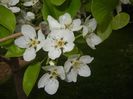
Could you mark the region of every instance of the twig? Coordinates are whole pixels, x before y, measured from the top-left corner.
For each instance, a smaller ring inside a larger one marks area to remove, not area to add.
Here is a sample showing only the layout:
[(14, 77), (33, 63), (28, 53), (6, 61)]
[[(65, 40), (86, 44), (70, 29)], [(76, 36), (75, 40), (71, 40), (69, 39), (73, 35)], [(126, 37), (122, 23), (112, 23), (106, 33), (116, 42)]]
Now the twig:
[(0, 42), (2, 42), (6, 41), (10, 39), (16, 38), (22, 35), (22, 33), (18, 32), (20, 33), (17, 33), (7, 36), (3, 38), (0, 38)]

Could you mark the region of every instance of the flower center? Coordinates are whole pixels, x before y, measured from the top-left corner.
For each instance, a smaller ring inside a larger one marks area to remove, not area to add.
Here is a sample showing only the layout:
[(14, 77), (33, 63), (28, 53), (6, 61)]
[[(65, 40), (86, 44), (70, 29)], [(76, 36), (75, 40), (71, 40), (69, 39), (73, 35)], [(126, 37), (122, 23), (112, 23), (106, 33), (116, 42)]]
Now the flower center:
[(52, 78), (57, 78), (58, 74), (57, 69), (53, 69), (55, 70), (51, 71)]
[(35, 47), (41, 42), (36, 39), (31, 39), (29, 43), (29, 46), (31, 47)]
[(55, 47), (58, 48), (56, 47), (60, 48), (63, 48), (66, 43), (63, 39), (59, 39), (61, 40), (57, 40), (56, 43)]
[(72, 67), (76, 69), (79, 69), (80, 67), (80, 61), (76, 60), (71, 62), (72, 63)]

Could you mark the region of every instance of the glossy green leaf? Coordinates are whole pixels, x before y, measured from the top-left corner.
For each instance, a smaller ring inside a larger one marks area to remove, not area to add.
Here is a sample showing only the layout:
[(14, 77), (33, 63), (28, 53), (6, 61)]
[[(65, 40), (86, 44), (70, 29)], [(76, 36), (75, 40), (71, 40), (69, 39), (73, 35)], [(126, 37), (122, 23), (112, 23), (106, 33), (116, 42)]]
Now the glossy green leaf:
[(103, 33), (99, 27), (97, 30), (97, 35), (100, 36), (100, 37), (103, 41), (108, 38), (111, 34), (112, 32), (112, 28), (110, 23), (104, 32)]
[[(0, 25), (0, 38), (2, 38), (9, 35), (10, 33), (10, 31), (4, 27), (5, 26)], [(0, 46), (7, 45), (11, 43), (12, 42), (11, 38), (10, 40), (3, 42), (0, 43)]]
[(58, 6), (64, 3), (66, 1), (64, 0), (50, 0), (51, 3), (57, 6)]
[(47, 20), (47, 16), (50, 15), (57, 19), (59, 18), (59, 16), (67, 12), (71, 14), (72, 17), (74, 17), (80, 8), (80, 0), (66, 0), (62, 5), (58, 6), (51, 5), (53, 4), (48, 0), (43, 0), (43, 6), (41, 11), (43, 16), (44, 20)]
[(118, 0), (92, 0), (92, 6), (91, 4), (92, 13), (95, 18), (99, 24), (101, 24), (105, 21), (107, 21), (111, 20), (111, 17), (110, 17), (112, 13), (112, 12), (116, 7), (118, 3)]
[(113, 30), (117, 30), (122, 28), (126, 26), (129, 22), (130, 21), (130, 17), (127, 13), (121, 12), (123, 13), (120, 13), (113, 18), (112, 23), (112, 28)]
[(11, 45), (8, 49), (8, 50), (5, 56), (8, 57), (19, 57), (23, 55), (24, 51), (25, 50), (18, 47), (15, 45)]
[(1, 5), (0, 6), (0, 24), (6, 28), (11, 32), (9, 33), (13, 33), (16, 25), (16, 21), (15, 16), (10, 10), (5, 7)]
[(40, 67), (40, 63), (36, 63), (36, 64), (29, 65), (24, 74), (23, 81), (23, 89), (27, 96), (29, 95), (31, 91), (34, 86), (39, 74), (41, 66)]

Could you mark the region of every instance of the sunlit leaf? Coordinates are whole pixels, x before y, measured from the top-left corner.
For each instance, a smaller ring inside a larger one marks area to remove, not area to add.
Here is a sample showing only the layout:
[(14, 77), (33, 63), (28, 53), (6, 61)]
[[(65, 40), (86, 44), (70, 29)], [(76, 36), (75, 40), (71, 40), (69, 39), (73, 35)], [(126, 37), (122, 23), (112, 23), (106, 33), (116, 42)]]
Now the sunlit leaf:
[(0, 24), (6, 28), (11, 32), (9, 33), (13, 33), (16, 25), (16, 21), (15, 16), (10, 10), (5, 7), (1, 5), (0, 6)]
[(11, 45), (8, 49), (8, 50), (5, 56), (8, 57), (19, 57), (23, 55), (24, 51), (25, 50), (18, 47), (15, 45)]
[(120, 13), (113, 18), (112, 23), (112, 28), (113, 30), (117, 30), (120, 29), (124, 27), (129, 23), (130, 17), (127, 13), (121, 12), (123, 13)]
[(28, 95), (29, 95), (31, 91), (34, 86), (39, 74), (40, 70), (40, 63), (36, 63), (36, 64), (29, 65), (24, 74), (23, 81), (23, 87), (24, 91), (28, 97)]

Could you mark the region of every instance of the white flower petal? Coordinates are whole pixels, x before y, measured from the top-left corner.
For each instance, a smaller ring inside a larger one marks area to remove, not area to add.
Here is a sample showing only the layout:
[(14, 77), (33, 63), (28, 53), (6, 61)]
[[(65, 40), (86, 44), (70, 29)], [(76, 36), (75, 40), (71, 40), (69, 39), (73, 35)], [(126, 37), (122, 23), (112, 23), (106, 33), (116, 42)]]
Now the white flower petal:
[(45, 39), (45, 37), (41, 30), (38, 30), (38, 40), (40, 41), (44, 41)]
[(64, 53), (67, 52), (71, 51), (74, 47), (74, 43), (71, 42), (70, 44), (70, 42), (68, 43), (63, 47), (63, 51)]
[(33, 6), (33, 2), (31, 1), (27, 1), (26, 3), (25, 1), (23, 5), (26, 6)]
[(34, 28), (32, 26), (28, 25), (23, 25), (21, 29), (22, 34), (26, 37), (28, 38), (32, 38), (32, 39), (36, 37), (36, 32)]
[(9, 0), (9, 5), (11, 6), (15, 6), (18, 2), (19, 4), (19, 0)]
[(63, 30), (64, 40), (65, 40), (69, 42), (73, 42), (75, 40), (75, 36), (74, 36), (73, 32), (69, 31), (70, 30), (65, 30), (64, 32)]
[(130, 4), (131, 3), (130, 0), (119, 0), (124, 4)]
[(10, 10), (14, 13), (20, 12), (20, 8), (18, 7), (9, 7)]
[(72, 29), (70, 30), (74, 31), (78, 31), (82, 28), (81, 24), (81, 20), (79, 19), (75, 19), (74, 21), (73, 19), (72, 25)]
[(88, 29), (89, 34), (90, 33), (94, 32), (97, 26), (97, 22), (96, 22), (95, 18), (90, 19), (86, 18), (89, 19), (85, 21), (85, 25)]
[(84, 37), (88, 34), (89, 30), (88, 30), (87, 26), (83, 25), (83, 37)]
[(29, 61), (33, 60), (36, 56), (36, 52), (34, 48), (30, 48), (26, 49), (23, 55), (23, 57), (25, 61)]
[(53, 48), (50, 49), (48, 53), (49, 58), (51, 58), (53, 60), (59, 57), (60, 57), (61, 53), (61, 50), (53, 47)]
[(86, 36), (86, 41), (89, 46), (93, 49), (95, 49), (95, 45), (97, 45), (101, 43), (102, 42), (101, 38), (94, 33), (92, 33)]
[(119, 3), (116, 7), (116, 12), (119, 13), (122, 11), (122, 5), (120, 1)]
[(65, 72), (68, 73), (70, 70), (72, 66), (72, 65), (71, 61), (67, 60), (64, 65)]
[(28, 47), (26, 38), (23, 36), (20, 37), (15, 40), (15, 45), (16, 45), (21, 48), (27, 48)]
[(47, 19), (49, 24), (50, 30), (57, 29), (61, 29), (62, 28), (61, 24), (58, 24), (60, 23), (51, 16), (47, 16), (49, 17)]
[(71, 70), (67, 75), (66, 81), (67, 80), (69, 82), (77, 82), (77, 71), (73, 69), (71, 69)]
[(65, 79), (65, 72), (63, 66), (59, 66), (57, 67), (57, 71), (58, 73), (60, 78), (63, 80)]
[(50, 79), (46, 86), (45, 85), (45, 90), (48, 94), (52, 95), (56, 93), (58, 89), (59, 85), (59, 83), (57, 79)]
[(82, 65), (80, 69), (78, 69), (78, 74), (81, 76), (87, 77), (91, 75), (91, 71), (89, 67), (87, 66), (89, 65), (83, 65), (83, 67)]
[(40, 29), (38, 32), (38, 39), (40, 42), (37, 46), (36, 51), (39, 51), (44, 45), (45, 41), (45, 37), (41, 31)]
[(38, 88), (41, 88), (45, 86), (49, 80), (50, 76), (47, 72), (46, 74), (45, 74), (39, 79), (38, 84)]
[(30, 21), (34, 19), (35, 19), (35, 14), (32, 12), (27, 12), (25, 18), (26, 20)]
[(44, 41), (43, 48), (44, 51), (49, 51), (50, 50), (53, 43), (54, 43), (53, 40), (51, 40), (48, 36), (47, 39)]
[(91, 63), (94, 58), (89, 56), (90, 55), (83, 55), (85, 56), (81, 56), (79, 60), (80, 61), (86, 64), (87, 64)]
[(62, 24), (66, 25), (70, 25), (72, 23), (72, 19), (70, 15), (71, 14), (66, 13), (65, 14), (59, 17), (59, 22)]

